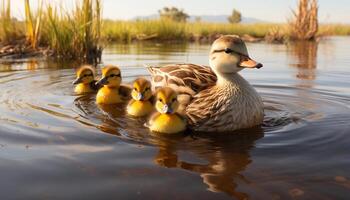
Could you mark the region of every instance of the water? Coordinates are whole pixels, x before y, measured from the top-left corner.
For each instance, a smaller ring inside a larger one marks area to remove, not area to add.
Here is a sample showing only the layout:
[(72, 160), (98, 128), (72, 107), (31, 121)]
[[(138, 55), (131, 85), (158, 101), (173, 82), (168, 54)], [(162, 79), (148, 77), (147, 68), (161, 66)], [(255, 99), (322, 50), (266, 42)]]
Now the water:
[[(123, 110), (114, 106), (99, 108), (94, 104), (94, 96), (75, 96), (71, 83), (74, 78), (74, 63), (56, 63), (52, 61), (38, 60), (7, 61), (0, 65), (0, 199), (187, 199), (280, 199), (348, 199), (350, 195), (350, 76), (349, 37), (334, 37), (322, 41), (318, 44), (304, 43), (285, 45), (247, 44), (251, 57), (264, 64), (264, 68), (257, 70), (246, 70), (241, 74), (253, 84), (264, 99), (266, 114), (264, 125), (258, 128), (239, 131), (229, 134), (195, 134), (166, 137), (152, 135), (143, 127), (144, 119), (132, 119), (124, 116)], [(104, 51), (103, 62), (121, 66), (124, 81), (129, 82), (139, 76), (148, 76), (143, 64), (164, 64), (178, 62), (189, 62), (207, 65), (209, 45), (181, 44), (176, 45), (144, 44), (134, 45), (111, 45)]]

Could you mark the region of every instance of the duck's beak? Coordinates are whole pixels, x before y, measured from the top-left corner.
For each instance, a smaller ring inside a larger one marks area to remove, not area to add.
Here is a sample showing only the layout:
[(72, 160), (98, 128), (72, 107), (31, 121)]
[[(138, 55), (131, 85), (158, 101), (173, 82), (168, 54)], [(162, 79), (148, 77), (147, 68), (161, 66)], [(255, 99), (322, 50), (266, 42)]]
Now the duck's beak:
[(165, 114), (169, 114), (173, 112), (172, 108), (170, 108), (172, 107), (167, 104), (165, 104), (162, 110), (163, 113)]
[(239, 64), (237, 64), (241, 67), (246, 68), (256, 68), (258, 69), (263, 67), (263, 65), (262, 64), (255, 61), (247, 56), (241, 56), (241, 60)]
[(104, 77), (102, 78), (98, 81), (94, 84), (96, 85), (106, 85), (108, 82), (107, 77)]
[(78, 84), (82, 82), (82, 78), (81, 77), (77, 77), (72, 83), (73, 85)]
[(140, 92), (139, 92), (136, 97), (136, 101), (137, 100), (139, 101), (143, 99), (143, 94)]

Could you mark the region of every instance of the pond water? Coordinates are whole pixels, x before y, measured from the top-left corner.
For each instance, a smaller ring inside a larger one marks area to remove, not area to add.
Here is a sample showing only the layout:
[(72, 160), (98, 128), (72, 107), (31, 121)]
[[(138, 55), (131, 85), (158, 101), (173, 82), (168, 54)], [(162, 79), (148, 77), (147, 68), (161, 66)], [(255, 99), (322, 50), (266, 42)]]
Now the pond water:
[[(274, 45), (262, 43), (247, 44), (251, 57), (263, 63), (264, 67), (258, 70), (246, 70), (241, 73), (259, 92), (264, 99), (266, 119), (261, 127), (234, 132), (230, 134), (187, 134), (171, 137), (152, 135), (143, 125), (146, 119), (133, 119), (125, 116), (124, 111), (116, 106), (98, 108), (94, 102), (94, 96), (75, 96), (71, 83), (75, 76), (75, 64), (42, 60), (5, 61), (0, 66), (0, 199), (195, 199), (309, 199), (349, 199), (350, 193), (350, 37), (332, 37), (316, 43), (300, 43), (285, 45)], [(210, 45), (182, 44), (145, 44), (111, 45), (104, 50), (103, 63), (120, 65), (124, 82), (130, 82), (138, 76), (148, 76), (143, 64), (162, 64), (188, 62), (207, 65)]]

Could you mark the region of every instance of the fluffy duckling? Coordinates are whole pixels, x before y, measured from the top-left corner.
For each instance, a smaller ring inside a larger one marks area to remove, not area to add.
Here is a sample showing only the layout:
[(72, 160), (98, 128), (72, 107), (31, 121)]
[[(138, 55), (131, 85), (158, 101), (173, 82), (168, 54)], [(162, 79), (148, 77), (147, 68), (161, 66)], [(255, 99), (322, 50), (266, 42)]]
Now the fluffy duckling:
[(129, 103), (127, 107), (127, 113), (131, 115), (137, 117), (141, 117), (145, 116), (149, 114), (153, 111), (153, 106), (151, 100), (152, 94), (150, 81), (147, 80), (143, 78), (139, 78), (134, 81), (133, 85), (133, 89), (131, 93), (132, 98), (133, 98)]
[(177, 111), (179, 104), (177, 100), (177, 94), (174, 90), (169, 87), (162, 87), (157, 91), (156, 96), (156, 102), (155, 106), (157, 111), (151, 118), (149, 122), (149, 126), (150, 130), (154, 132), (168, 134), (172, 134), (179, 133), (185, 131), (186, 127), (186, 122), (184, 118), (176, 112)]
[(83, 65), (78, 69), (76, 73), (77, 77), (73, 82), (74, 85), (76, 85), (75, 89), (75, 93), (80, 94), (96, 92), (99, 88), (100, 87), (98, 84), (96, 85), (95, 75), (95, 71), (93, 67), (89, 65)]
[(125, 101), (130, 99), (130, 95), (131, 89), (127, 86), (121, 85), (121, 73), (119, 68), (115, 66), (110, 65), (105, 67), (102, 70), (102, 77), (96, 84), (104, 85), (99, 90), (96, 97), (96, 103), (99, 104), (114, 104), (121, 103)]

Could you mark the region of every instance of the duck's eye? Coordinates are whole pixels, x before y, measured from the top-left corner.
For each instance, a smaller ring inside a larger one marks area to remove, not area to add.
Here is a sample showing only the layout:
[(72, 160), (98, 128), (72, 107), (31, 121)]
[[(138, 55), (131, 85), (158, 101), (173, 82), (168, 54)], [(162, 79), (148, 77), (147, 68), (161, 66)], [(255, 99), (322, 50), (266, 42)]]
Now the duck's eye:
[(233, 52), (233, 50), (229, 48), (225, 48), (224, 52), (227, 54), (229, 54)]
[(136, 87), (132, 88), (136, 91), (137, 91), (137, 88)]
[(163, 102), (163, 100), (161, 99), (157, 99), (161, 102)]

